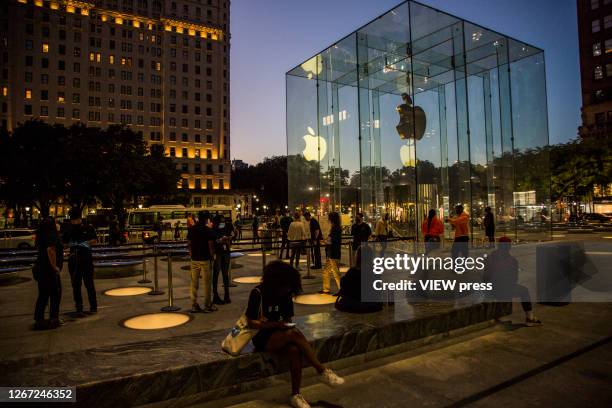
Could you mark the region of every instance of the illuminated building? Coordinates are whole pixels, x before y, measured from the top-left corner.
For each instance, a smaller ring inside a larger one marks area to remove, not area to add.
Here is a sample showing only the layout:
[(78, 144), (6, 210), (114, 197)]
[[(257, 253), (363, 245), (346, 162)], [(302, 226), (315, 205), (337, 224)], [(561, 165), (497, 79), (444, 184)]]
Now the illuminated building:
[[(550, 209), (550, 172), (547, 148), (549, 143), (544, 52), (539, 48), (416, 2), (406, 1), (287, 72), (287, 123), (289, 204), (292, 209), (304, 207), (321, 216), (332, 210), (345, 214), (345, 220), (360, 210), (371, 223), (387, 212), (401, 235), (421, 237), (420, 223), (431, 208), (442, 218), (452, 215), (455, 206), (460, 203), (471, 216), (472, 237), (475, 241), (483, 236), (482, 219), (485, 207), (490, 206), (496, 217), (498, 232), (518, 239), (545, 240), (551, 238)], [(445, 237), (453, 236), (447, 223)]]
[(10, 131), (19, 123), (35, 118), (68, 126), (76, 122), (103, 128), (113, 124), (124, 124), (141, 133), (149, 144), (162, 144), (167, 154), (173, 157), (182, 173), (182, 181), (179, 186), (190, 191), (194, 205), (231, 204), (229, 195), (219, 193), (230, 189), (230, 159), (229, 42), (230, 0), (5, 0), (0, 4), (0, 53), (2, 57), (0, 84), (0, 123)]

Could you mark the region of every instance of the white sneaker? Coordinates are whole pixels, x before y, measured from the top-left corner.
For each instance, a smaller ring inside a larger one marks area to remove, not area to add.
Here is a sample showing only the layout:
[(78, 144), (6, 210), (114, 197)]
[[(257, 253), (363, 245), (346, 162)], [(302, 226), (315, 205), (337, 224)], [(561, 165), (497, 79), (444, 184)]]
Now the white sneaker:
[(341, 385), (345, 383), (345, 380), (330, 369), (326, 368), (321, 374), (321, 381), (331, 387)]
[(305, 400), (301, 394), (296, 394), (291, 397), (291, 398), (290, 402), (292, 407), (297, 408), (309, 408), (311, 407), (309, 403)]

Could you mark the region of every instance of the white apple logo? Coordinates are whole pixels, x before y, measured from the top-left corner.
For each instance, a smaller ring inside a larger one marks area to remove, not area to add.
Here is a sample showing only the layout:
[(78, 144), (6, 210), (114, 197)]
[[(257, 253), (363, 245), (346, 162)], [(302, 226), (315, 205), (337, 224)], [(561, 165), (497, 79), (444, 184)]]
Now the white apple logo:
[(400, 150), (400, 156), (403, 166), (408, 167), (415, 167), (416, 165), (415, 151), (415, 147), (413, 139), (409, 139), (407, 144), (402, 146)]
[(306, 160), (311, 161), (319, 161), (325, 156), (327, 148), (326, 140), (323, 137), (315, 135), (314, 131), (311, 127), (307, 127), (308, 134), (303, 136), (305, 143), (305, 148), (302, 152)]

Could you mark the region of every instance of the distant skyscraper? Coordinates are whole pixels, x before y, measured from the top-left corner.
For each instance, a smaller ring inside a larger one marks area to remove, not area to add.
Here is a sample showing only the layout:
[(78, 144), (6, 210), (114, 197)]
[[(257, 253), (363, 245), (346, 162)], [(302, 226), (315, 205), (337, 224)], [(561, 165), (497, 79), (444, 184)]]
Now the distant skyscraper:
[(76, 122), (102, 127), (121, 122), (142, 133), (149, 144), (163, 144), (168, 155), (174, 158), (182, 174), (181, 187), (189, 189), (195, 205), (230, 204), (229, 196), (222, 191), (230, 189), (230, 145), (229, 110), (230, 0), (2, 0), (0, 6), (0, 49), (1, 59), (0, 96), (1, 107), (0, 123), (10, 131), (19, 123), (34, 118), (69, 126)]
[(612, 134), (612, 0), (577, 0), (579, 37), (582, 95), (582, 125), (579, 130), (580, 137), (608, 135)]

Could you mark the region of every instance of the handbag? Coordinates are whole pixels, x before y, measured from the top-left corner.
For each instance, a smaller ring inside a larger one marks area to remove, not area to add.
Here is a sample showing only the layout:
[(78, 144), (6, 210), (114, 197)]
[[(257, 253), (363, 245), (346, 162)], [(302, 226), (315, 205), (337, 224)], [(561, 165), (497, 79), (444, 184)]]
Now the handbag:
[[(258, 331), (258, 329), (249, 328), (248, 323), (248, 319), (245, 312), (240, 317), (228, 334), (222, 342), (221, 345), (223, 351), (235, 357), (239, 355), (246, 345), (248, 344)], [(262, 309), (263, 298), (260, 289), (256, 289), (260, 294), (259, 319), (263, 314), (263, 307)]]

